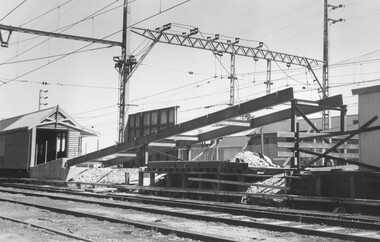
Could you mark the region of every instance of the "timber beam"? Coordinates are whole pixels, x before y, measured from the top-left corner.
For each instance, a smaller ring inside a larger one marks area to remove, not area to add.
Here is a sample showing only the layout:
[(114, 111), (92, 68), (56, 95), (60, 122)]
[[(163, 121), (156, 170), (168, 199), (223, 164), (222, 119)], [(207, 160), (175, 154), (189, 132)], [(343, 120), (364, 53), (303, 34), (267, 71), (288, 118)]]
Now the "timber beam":
[(117, 153), (135, 148), (140, 146), (147, 145), (152, 142), (164, 139), (194, 130), (226, 120), (249, 113), (261, 110), (283, 103), (288, 102), (293, 99), (293, 88), (288, 88), (283, 90), (242, 103), (198, 118), (179, 124), (169, 128), (158, 131), (155, 133), (149, 134), (145, 136), (139, 137), (134, 140), (121, 143), (81, 156), (68, 160), (66, 165), (72, 166)]
[[(254, 118), (250, 120), (250, 127), (235, 126), (222, 128), (208, 132), (200, 134), (198, 142), (203, 142), (228, 135), (248, 130), (253, 128), (257, 128), (268, 124), (290, 119), (291, 117), (291, 108), (287, 109), (276, 112), (266, 115), (260, 117)], [(316, 113), (321, 111), (325, 108), (333, 108), (341, 106), (343, 102), (342, 95), (337, 95), (328, 98), (317, 101), (317, 104), (323, 106), (323, 108), (316, 106), (303, 106), (299, 108), (303, 113), (305, 115)], [(297, 116), (301, 114), (297, 114)]]

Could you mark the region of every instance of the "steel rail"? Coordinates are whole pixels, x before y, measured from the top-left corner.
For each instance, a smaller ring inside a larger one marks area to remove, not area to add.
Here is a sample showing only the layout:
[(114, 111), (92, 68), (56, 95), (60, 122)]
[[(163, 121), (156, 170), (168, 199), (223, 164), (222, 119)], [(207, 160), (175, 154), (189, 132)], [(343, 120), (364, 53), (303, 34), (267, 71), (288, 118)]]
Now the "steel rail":
[[(300, 234), (311, 235), (325, 237), (358, 241), (363, 241), (364, 238), (367, 241), (380, 241), (380, 239), (353, 234), (337, 232), (320, 229), (301, 228), (303, 226), (285, 225), (268, 222), (260, 221), (242, 220), (234, 218), (228, 218), (212, 215), (203, 214), (181, 211), (166, 210), (162, 208), (155, 208), (143, 207), (140, 205), (135, 205), (117, 204), (109, 202), (104, 202), (74, 198), (45, 194), (38, 194), (30, 192), (11, 191), (0, 189), (1, 192), (6, 192), (18, 194), (22, 194), (32, 196), (48, 197), (54, 199), (68, 200), (77, 202), (97, 204), (102, 206), (111, 207), (115, 207), (125, 209), (131, 209), (146, 212), (179, 217), (190, 219), (202, 220), (206, 221), (219, 222), (235, 226), (247, 226), (247, 227), (263, 229), (274, 231), (289, 232), (294, 232)], [(379, 230), (380, 226), (373, 223), (371, 229)], [(329, 219), (318, 222), (326, 224), (327, 221), (332, 220)], [(245, 211), (244, 217), (248, 216), (249, 211)], [(361, 222), (351, 222), (352, 226), (353, 225)], [(306, 217), (302, 214), (302, 218)], [(365, 228), (368, 232), (368, 227)]]
[(123, 219), (119, 219), (90, 213), (80, 212), (46, 205), (28, 202), (14, 200), (12, 199), (0, 198), (0, 201), (13, 203), (20, 204), (26, 206), (30, 206), (35, 207), (41, 209), (45, 209), (54, 212), (64, 214), (72, 215), (78, 217), (85, 217), (115, 223), (132, 225), (132, 226), (148, 230), (153, 230), (167, 235), (172, 234), (182, 237), (204, 241), (226, 241), (224, 242), (236, 241), (232, 239), (219, 236), (215, 236), (206, 234), (179, 229), (165, 227), (152, 224)]
[(2, 215), (0, 215), (0, 219), (7, 220), (18, 223), (26, 224), (26, 225), (41, 229), (48, 231), (71, 238), (78, 240), (80, 240), (90, 242), (94, 242), (94, 240), (88, 239), (86, 238), (62, 231), (50, 228), (33, 223), (23, 221), (13, 218)]
[(229, 213), (233, 215), (246, 215), (254, 217), (267, 218), (301, 222), (319, 224), (324, 224), (333, 226), (337, 226), (337, 225), (348, 228), (367, 229), (373, 229), (380, 230), (380, 219), (372, 219), (365, 217), (354, 216), (347, 214), (340, 214), (327, 212), (298, 210), (294, 209), (280, 210), (273, 208), (257, 207), (242, 205), (237, 205), (221, 203), (192, 200), (188, 200), (160, 197), (149, 197), (142, 195), (135, 195), (131, 196), (125, 195), (105, 194), (89, 193), (64, 189), (56, 190), (58, 189), (26, 184), (21, 185), (19, 184), (0, 183), (0, 186), (50, 192), (89, 197), (107, 199), (111, 198), (114, 200), (136, 202), (146, 204), (194, 209), (219, 212)]

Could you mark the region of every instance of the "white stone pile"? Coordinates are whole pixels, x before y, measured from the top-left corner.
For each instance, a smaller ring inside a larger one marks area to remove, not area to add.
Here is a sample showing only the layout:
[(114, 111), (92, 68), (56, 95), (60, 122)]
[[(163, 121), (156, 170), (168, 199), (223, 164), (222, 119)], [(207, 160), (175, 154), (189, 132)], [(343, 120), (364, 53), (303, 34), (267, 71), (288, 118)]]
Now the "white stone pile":
[(125, 184), (126, 180), (126, 173), (129, 173), (129, 183), (133, 183), (138, 180), (138, 169), (130, 168), (115, 168), (117, 169), (109, 168), (89, 168), (71, 179), (69, 180), (71, 181), (89, 183), (115, 184)]
[(274, 167), (272, 168), (278, 167), (277, 165), (273, 164), (270, 158), (264, 155), (257, 153), (259, 152), (243, 151), (245, 152), (240, 152), (230, 161), (233, 162), (238, 162), (247, 163), (248, 165), (248, 167)]

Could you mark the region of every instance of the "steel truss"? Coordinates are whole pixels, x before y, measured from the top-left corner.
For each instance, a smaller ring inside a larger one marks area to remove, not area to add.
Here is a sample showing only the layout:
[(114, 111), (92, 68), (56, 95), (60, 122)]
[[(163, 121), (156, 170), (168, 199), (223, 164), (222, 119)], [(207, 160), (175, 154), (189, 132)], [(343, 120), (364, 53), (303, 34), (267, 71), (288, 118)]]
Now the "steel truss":
[(256, 47), (250, 47), (239, 45), (230, 41), (226, 43), (209, 38), (206, 39), (187, 35), (182, 35), (158, 31), (160, 30), (154, 30), (138, 28), (132, 28), (131, 31), (139, 35), (157, 42), (200, 49), (208, 50), (217, 53), (227, 53), (227, 54), (243, 56), (254, 58), (263, 59), (308, 67), (311, 65), (323, 65), (324, 62), (319, 60), (288, 54), (261, 49), (262, 44)]

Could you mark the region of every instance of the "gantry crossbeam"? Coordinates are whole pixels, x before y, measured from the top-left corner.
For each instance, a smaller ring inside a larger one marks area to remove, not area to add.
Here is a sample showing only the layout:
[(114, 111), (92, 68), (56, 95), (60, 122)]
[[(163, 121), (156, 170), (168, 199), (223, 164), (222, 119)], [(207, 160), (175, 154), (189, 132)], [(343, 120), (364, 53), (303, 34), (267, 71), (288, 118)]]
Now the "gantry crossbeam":
[[(123, 46), (122, 42), (113, 41), (101, 39), (92, 38), (79, 36), (65, 34), (49, 32), (45, 31), (30, 29), (24, 28), (5, 25), (0, 24), (0, 30), (5, 30), (10, 32), (18, 32), (37, 35), (44, 36), (74, 40), (86, 41), (87, 42), (98, 43), (113, 46)], [(2, 43), (6, 48), (7, 44), (7, 40), (6, 43)], [(6, 40), (1, 40), (4, 41)]]
[(250, 47), (239, 45), (233, 42), (227, 42), (227, 43), (215, 40), (210, 38), (206, 39), (193, 36), (195, 35), (183, 35), (165, 32), (158, 30), (154, 30), (139, 28), (131, 28), (131, 31), (139, 35), (157, 42), (194, 48), (208, 50), (214, 53), (225, 53), (230, 54), (274, 61), (303, 66), (310, 68), (310, 65), (323, 65), (324, 62), (319, 60), (293, 55), (261, 49), (260, 47)]

